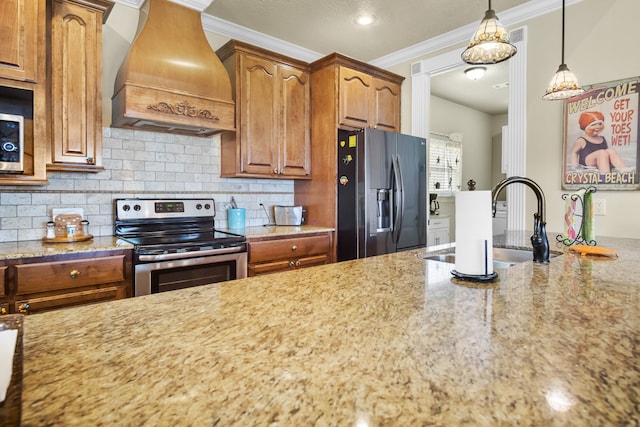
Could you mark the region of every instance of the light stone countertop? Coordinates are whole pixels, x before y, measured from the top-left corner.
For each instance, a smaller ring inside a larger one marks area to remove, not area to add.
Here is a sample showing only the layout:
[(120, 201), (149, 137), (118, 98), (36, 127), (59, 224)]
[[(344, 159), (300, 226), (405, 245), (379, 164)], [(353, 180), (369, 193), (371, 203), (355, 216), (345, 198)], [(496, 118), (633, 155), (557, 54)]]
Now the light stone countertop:
[(120, 249), (132, 249), (133, 245), (118, 239), (112, 236), (94, 236), (91, 240), (67, 243), (51, 243), (40, 240), (5, 242), (0, 244), (0, 260), (23, 258), (56, 255), (74, 253), (80, 253)]
[[(133, 245), (113, 236), (95, 236), (91, 239), (86, 241), (63, 243), (53, 243), (40, 240), (6, 242), (0, 243), (0, 260), (46, 256), (53, 255), (123, 249), (132, 249)], [(273, 237), (300, 234), (334, 231), (334, 228), (302, 225), (304, 226), (280, 226), (258, 227), (247, 227), (241, 231), (230, 229), (219, 229), (223, 231), (245, 234), (248, 239), (254, 238)]]
[(299, 426), (533, 425), (538, 426), (635, 425), (640, 417), (640, 292), (639, 277), (640, 240), (600, 238), (598, 244), (619, 251), (617, 260), (565, 253), (545, 265), (525, 262), (499, 272), (498, 280), (485, 284), (455, 280), (449, 272), (455, 265), (421, 259), (422, 249), (141, 297), (32, 315), (25, 318), (23, 425), (248, 426), (254, 425)]
[[(306, 234), (322, 232), (334, 231), (334, 228), (304, 225), (300, 226), (273, 226), (251, 227), (244, 228), (244, 233), (247, 239), (277, 237), (298, 234)], [(234, 231), (229, 229), (225, 231)]]

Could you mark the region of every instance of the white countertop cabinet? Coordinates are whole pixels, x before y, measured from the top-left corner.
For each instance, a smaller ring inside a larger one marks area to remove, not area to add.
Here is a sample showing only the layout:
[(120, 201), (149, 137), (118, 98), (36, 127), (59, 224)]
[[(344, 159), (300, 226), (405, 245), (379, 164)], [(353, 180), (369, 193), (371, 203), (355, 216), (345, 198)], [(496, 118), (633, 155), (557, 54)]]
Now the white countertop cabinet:
[(450, 242), (449, 231), (449, 217), (431, 217), (428, 222), (427, 237), (427, 245), (430, 246), (445, 244)]

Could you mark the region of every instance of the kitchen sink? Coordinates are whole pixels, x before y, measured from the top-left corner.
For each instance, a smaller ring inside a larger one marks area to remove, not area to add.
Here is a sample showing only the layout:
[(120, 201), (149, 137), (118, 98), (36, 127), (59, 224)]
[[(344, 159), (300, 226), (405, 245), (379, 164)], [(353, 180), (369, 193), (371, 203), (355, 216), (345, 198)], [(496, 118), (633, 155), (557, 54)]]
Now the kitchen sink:
[[(533, 261), (533, 257), (532, 250), (493, 247), (493, 264), (494, 268), (498, 268), (505, 269), (522, 262)], [(416, 255), (424, 259), (455, 264), (455, 253), (444, 253), (431, 255), (423, 254)], [(554, 252), (550, 253), (550, 258), (560, 255)]]

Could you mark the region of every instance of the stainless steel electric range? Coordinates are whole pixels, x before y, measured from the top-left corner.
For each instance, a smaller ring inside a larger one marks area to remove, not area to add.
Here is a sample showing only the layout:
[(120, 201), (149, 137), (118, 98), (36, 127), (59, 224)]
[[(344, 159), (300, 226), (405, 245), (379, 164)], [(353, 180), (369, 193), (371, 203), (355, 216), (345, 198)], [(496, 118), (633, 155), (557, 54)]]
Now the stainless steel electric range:
[(247, 277), (247, 246), (245, 236), (218, 230), (214, 227), (215, 208), (214, 199), (117, 199), (115, 203), (116, 218), (114, 226), (114, 234), (119, 238), (134, 245), (134, 296), (140, 296)]

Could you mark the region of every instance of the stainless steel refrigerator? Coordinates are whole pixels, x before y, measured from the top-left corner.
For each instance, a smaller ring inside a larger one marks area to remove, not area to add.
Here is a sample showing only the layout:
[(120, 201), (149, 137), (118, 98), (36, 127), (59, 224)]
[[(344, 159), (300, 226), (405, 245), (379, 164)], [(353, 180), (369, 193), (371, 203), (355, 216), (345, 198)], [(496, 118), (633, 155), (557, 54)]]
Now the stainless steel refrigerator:
[(338, 130), (338, 165), (337, 260), (342, 261), (422, 247), (426, 246), (427, 203), (428, 203), (426, 165), (426, 140), (423, 138), (372, 129), (356, 131)]

